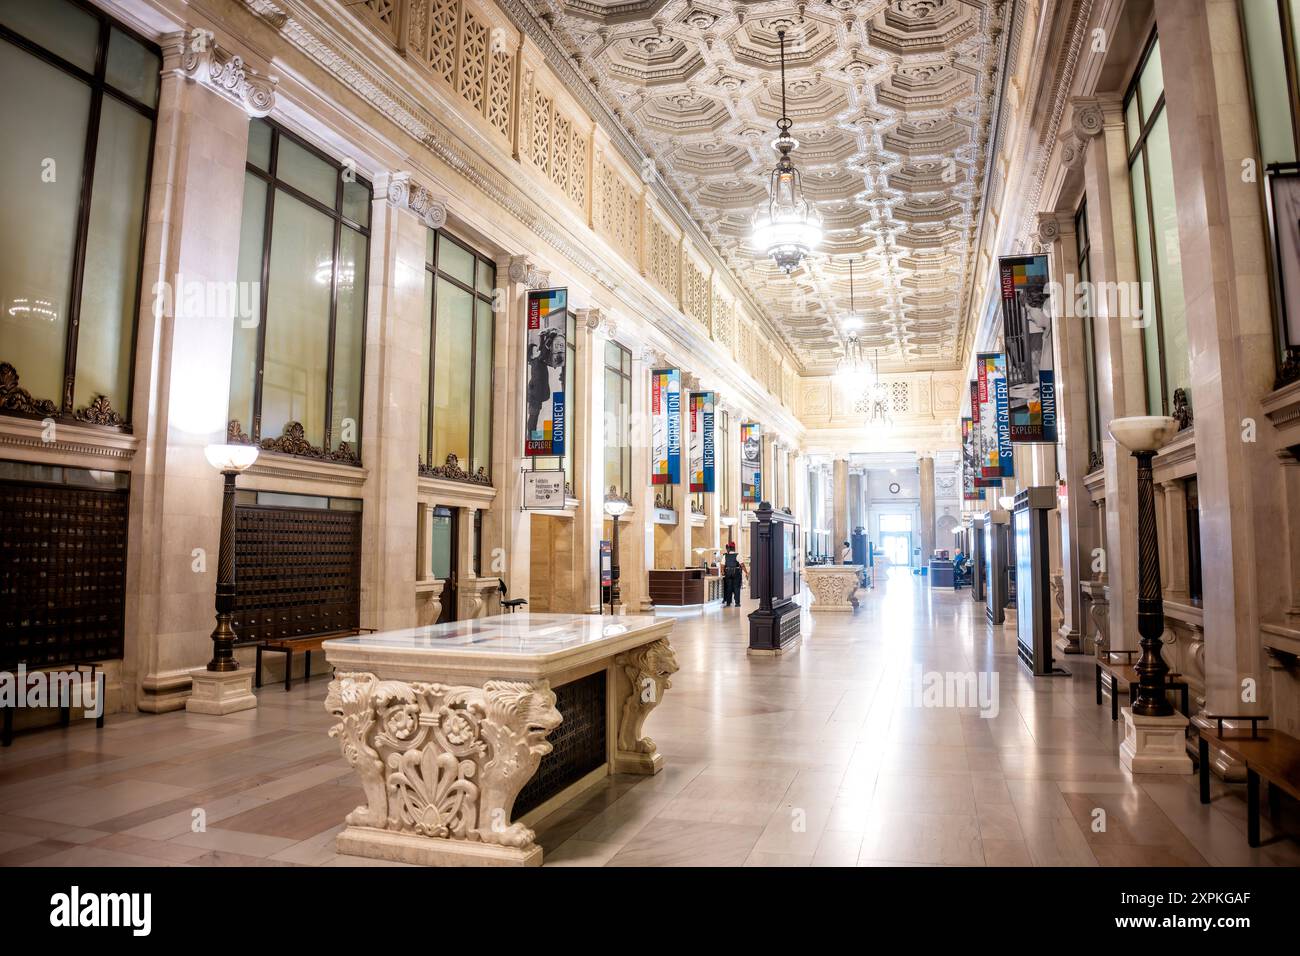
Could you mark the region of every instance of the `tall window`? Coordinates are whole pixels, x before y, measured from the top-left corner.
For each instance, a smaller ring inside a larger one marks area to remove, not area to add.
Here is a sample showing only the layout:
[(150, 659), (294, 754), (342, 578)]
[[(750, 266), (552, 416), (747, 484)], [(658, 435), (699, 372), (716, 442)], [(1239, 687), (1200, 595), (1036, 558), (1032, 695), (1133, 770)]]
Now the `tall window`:
[(250, 123), (239, 259), (239, 289), (258, 289), (252, 316), (240, 316), (235, 324), (229, 413), (232, 423), (251, 424), (248, 439), (279, 451), (359, 464), (366, 288), (371, 187), (352, 170), (267, 120)]
[(422, 409), (422, 460), (432, 467), (442, 467), (450, 454), (472, 474), (491, 474), (492, 396), (495, 318), (492, 309), (496, 270), (493, 262), (441, 230), (429, 230), (426, 245), (424, 362), (422, 368), (422, 392), (426, 397)]
[(1102, 466), (1101, 440), (1102, 435), (1099, 418), (1095, 341), (1094, 312), (1091, 293), (1090, 244), (1087, 220), (1086, 202), (1080, 205), (1075, 217), (1075, 229), (1078, 279), (1082, 289), (1089, 290), (1083, 301), (1080, 319), (1082, 324), (1084, 345), (1084, 369), (1087, 406), (1088, 446), (1089, 453), (1088, 472)]
[(1146, 383), (1148, 414), (1169, 414), (1173, 407), (1175, 390), (1182, 389), (1190, 402), (1190, 375), (1184, 294), (1171, 152), (1158, 36), (1153, 35), (1138, 67), (1125, 100), (1125, 121), (1129, 154), (1130, 181), (1144, 326), (1141, 331)]
[[(1300, 95), (1300, 0), (1242, 0), (1240, 5), (1243, 37), (1247, 53), (1251, 93), (1261, 161), (1267, 175), (1259, 177), (1261, 189), (1266, 191), (1271, 215), (1278, 198), (1272, 190), (1290, 184), (1300, 172), (1297, 160), (1300, 156)], [(1276, 243), (1281, 234), (1278, 223), (1273, 223), (1274, 241), (1269, 243), (1277, 295), (1274, 305), (1276, 356), (1279, 361), (1279, 386), (1295, 379), (1295, 353), (1300, 350), (1300, 322), (1292, 289), (1282, 289), (1277, 281), (1282, 275), (1282, 263)]]
[(0, 371), (0, 411), (72, 418), (92, 424), (122, 426), (128, 422), (145, 221), (160, 71), (159, 51), (92, 8), (63, 0), (23, 3), (0, 1), (0, 122), (6, 135), (0, 153), (0, 211), (6, 227), (0, 231), (0, 364), (13, 368)]
[(732, 498), (732, 489), (729, 470), (730, 440), (729, 417), (726, 412), (719, 411), (716, 416), (715, 425), (716, 430), (715, 443), (717, 490), (716, 498), (721, 514), (730, 514)]
[[(565, 373), (566, 404), (569, 409), (578, 408), (578, 392), (576, 375), (577, 327), (575, 313), (570, 308), (567, 312)], [(566, 494), (571, 496), (576, 493), (576, 484), (574, 480), (574, 452), (575, 442), (572, 428), (566, 429), (565, 452), (562, 458), (555, 456), (541, 456), (531, 459), (534, 469), (563, 469), (565, 476)]]
[(613, 342), (606, 342), (604, 358), (604, 481), (606, 493), (612, 488), (617, 494), (628, 496), (631, 490), (631, 453), (629, 432), (631, 411), (631, 351)]

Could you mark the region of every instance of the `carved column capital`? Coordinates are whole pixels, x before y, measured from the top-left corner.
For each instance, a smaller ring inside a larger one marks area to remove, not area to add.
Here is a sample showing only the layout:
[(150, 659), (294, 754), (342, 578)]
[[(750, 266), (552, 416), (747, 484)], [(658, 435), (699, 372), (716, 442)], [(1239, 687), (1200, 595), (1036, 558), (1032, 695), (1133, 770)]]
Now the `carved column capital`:
[(1040, 213), (1037, 218), (1036, 227), (1036, 238), (1045, 247), (1049, 247), (1061, 237), (1062, 231), (1060, 217), (1055, 213)]
[(175, 63), (174, 68), (181, 74), (206, 87), (245, 111), (251, 117), (264, 117), (274, 109), (276, 81), (263, 76), (244, 63), (243, 58), (220, 45), (211, 31), (195, 28), (171, 34), (164, 38), (163, 47), (166, 56)]
[(386, 194), (388, 201), (397, 208), (407, 210), (419, 217), (430, 228), (438, 229), (443, 227), (447, 220), (447, 207), (444, 200), (434, 195), (429, 189), (415, 181), (410, 172), (399, 171), (390, 174), (387, 179)]
[(528, 289), (538, 289), (547, 287), (549, 283), (549, 272), (540, 269), (526, 256), (511, 256), (509, 263), (509, 278), (513, 282), (525, 285)]

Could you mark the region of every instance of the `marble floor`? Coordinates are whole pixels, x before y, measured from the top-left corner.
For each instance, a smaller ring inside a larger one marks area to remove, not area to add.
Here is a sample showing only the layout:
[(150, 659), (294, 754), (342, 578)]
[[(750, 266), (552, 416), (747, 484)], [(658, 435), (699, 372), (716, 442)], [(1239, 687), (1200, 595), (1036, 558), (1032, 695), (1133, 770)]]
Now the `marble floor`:
[[(1017, 662), (1012, 631), (988, 627), (968, 591), (931, 592), (921, 579), (896, 572), (851, 615), (804, 617), (805, 642), (798, 652), (778, 658), (747, 658), (743, 608), (680, 618), (672, 636), (681, 669), (647, 725), (667, 763), (656, 777), (616, 776), (545, 818), (537, 828), (548, 866), (1165, 865), (1300, 865), (1294, 804), (1287, 803), (1286, 834), (1275, 834), (1264, 817), (1263, 847), (1246, 846), (1244, 786), (1215, 782), (1211, 806), (1198, 803), (1194, 776), (1132, 778), (1119, 765), (1120, 727), (1094, 702), (1092, 663), (1068, 658), (1069, 678), (1030, 678)], [(331, 723), (322, 706), (327, 681), (321, 676), (286, 693), (274, 683), (260, 691), (257, 710), (221, 718), (184, 713), (111, 715), (101, 732), (88, 721), (20, 736), (0, 757), (0, 866), (313, 865), (387, 865), (335, 854), (333, 839), (345, 814), (361, 801), (360, 789), (326, 732)], [(949, 706), (916, 690), (934, 674), (997, 674), (984, 706)]]

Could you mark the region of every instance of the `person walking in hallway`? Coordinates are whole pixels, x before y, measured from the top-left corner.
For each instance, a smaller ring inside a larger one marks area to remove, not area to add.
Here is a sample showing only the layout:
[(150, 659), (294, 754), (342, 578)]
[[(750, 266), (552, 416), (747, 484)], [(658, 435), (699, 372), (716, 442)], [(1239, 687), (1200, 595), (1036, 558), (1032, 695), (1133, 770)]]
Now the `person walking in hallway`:
[(731, 606), (734, 601), (734, 606), (739, 607), (742, 577), (745, 571), (743, 563), (739, 562), (735, 542), (728, 542), (724, 558), (723, 575), (723, 585), (724, 607)]

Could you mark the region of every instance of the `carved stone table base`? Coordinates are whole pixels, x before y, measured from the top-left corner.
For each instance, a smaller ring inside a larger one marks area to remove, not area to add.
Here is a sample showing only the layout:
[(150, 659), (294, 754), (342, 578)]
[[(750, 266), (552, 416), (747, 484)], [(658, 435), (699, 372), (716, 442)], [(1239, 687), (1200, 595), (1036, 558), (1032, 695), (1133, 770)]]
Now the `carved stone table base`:
[(810, 565), (803, 568), (803, 575), (814, 600), (809, 609), (813, 612), (852, 612), (857, 608), (858, 602), (855, 595), (860, 585), (860, 567), (852, 565)]
[[(324, 706), (338, 720), (329, 732), (360, 779), (366, 801), (350, 813), (336, 843), (339, 852), (392, 861), (435, 866), (537, 866), (543, 860), (529, 823), (611, 772), (655, 774), (664, 764), (653, 740), (643, 735), (644, 722), (670, 685), (678, 664), (666, 637), (672, 624), (661, 619), (624, 617), (616, 624), (589, 616), (520, 614), (325, 642), (327, 657), (337, 667)], [(516, 815), (516, 800), (553, 748), (549, 738), (564, 723), (551, 680), (577, 709), (574, 718), (596, 707), (613, 717), (598, 724), (577, 720), (575, 746), (605, 754), (603, 763), (558, 764), (558, 773), (583, 772), (578, 781), (531, 788), (527, 813)], [(604, 694), (588, 688), (563, 690), (603, 675)], [(603, 724), (607, 735), (598, 746), (587, 733)]]

